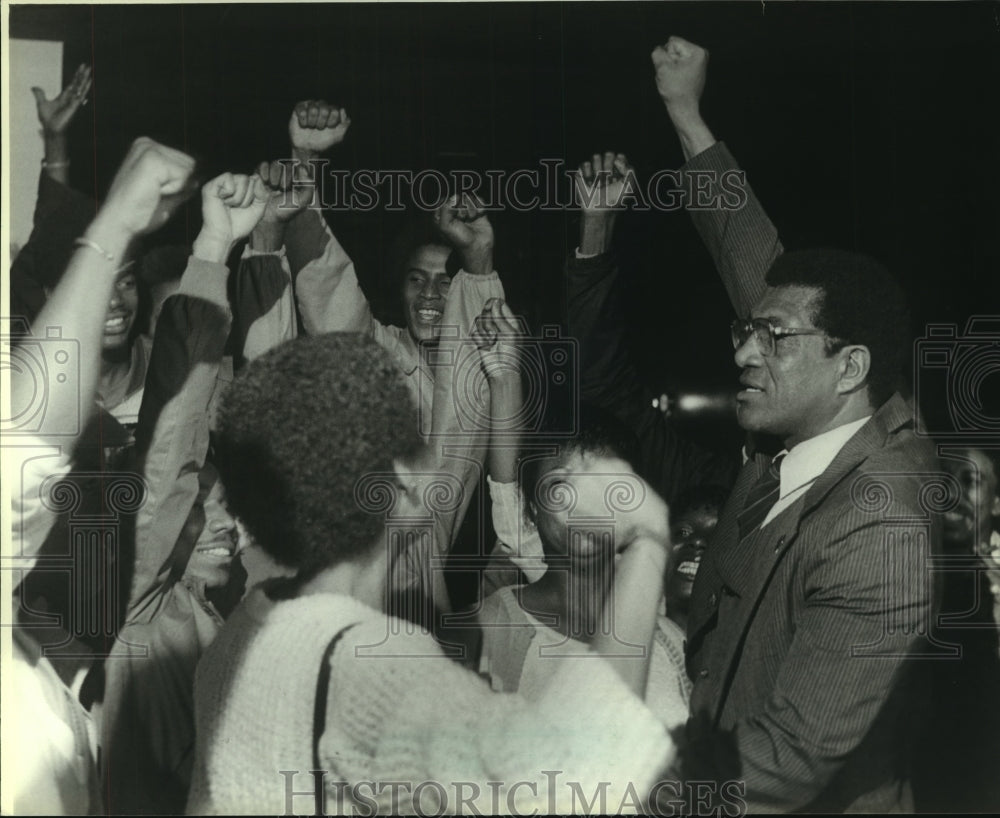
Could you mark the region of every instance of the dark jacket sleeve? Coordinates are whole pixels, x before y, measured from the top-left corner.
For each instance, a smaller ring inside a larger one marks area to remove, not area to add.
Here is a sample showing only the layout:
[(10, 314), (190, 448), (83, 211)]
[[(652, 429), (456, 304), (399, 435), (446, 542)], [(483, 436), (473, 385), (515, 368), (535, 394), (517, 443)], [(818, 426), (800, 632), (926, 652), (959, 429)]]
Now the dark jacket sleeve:
[(54, 288), (61, 278), (75, 247), (73, 241), (83, 233), (96, 212), (96, 203), (85, 195), (53, 179), (44, 171), (40, 174), (32, 232), (28, 240), (12, 262), (10, 274), (11, 315), (22, 317), (31, 323), (45, 303), (44, 287)]
[(281, 253), (252, 254), (248, 251), (240, 260), (234, 280), (232, 291), (233, 316), (232, 343), (235, 368), (240, 369), (249, 361), (297, 335), (296, 318), (291, 280)]
[(662, 412), (652, 406), (652, 392), (644, 386), (628, 351), (617, 265), (612, 253), (581, 259), (571, 253), (567, 263), (568, 332), (579, 343), (581, 390), (581, 399), (613, 414), (637, 435), (640, 448), (639, 470), (670, 504), (684, 489), (694, 485), (717, 484), (728, 488), (734, 480), (738, 464), (736, 459), (709, 451), (678, 435)]
[(127, 618), (132, 621), (155, 609), (155, 600), (163, 590), (182, 576), (193, 544), (181, 536), (200, 491), (199, 476), (209, 448), (209, 408), (232, 318), (225, 300), (225, 267), (191, 257), (179, 291), (165, 301), (157, 326), (136, 433), (136, 443), (148, 494), (137, 520), (136, 564)]

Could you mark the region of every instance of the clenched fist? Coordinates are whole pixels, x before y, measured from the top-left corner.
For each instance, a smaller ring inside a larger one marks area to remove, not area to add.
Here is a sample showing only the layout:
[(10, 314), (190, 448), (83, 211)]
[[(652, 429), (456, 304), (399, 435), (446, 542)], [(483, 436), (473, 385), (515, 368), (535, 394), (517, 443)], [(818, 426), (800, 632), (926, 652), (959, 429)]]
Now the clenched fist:
[(457, 195), (452, 196), (438, 207), (433, 216), (434, 222), (441, 233), (458, 252), (461, 258), (463, 268), (467, 273), (483, 275), (493, 272), (493, 249), (494, 233), (484, 207), (473, 194), (464, 193), (460, 202)]
[(262, 179), (255, 175), (224, 173), (202, 186), (202, 201), (203, 229), (219, 239), (231, 244), (247, 236), (263, 215), (269, 196)]
[(164, 146), (146, 137), (140, 137), (134, 141), (113, 181), (97, 218), (114, 222), (130, 236), (144, 234), (162, 226), (190, 187), (195, 164), (193, 159), (180, 151)]
[(313, 176), (319, 170), (306, 168), (303, 162), (290, 163), (283, 161), (261, 162), (256, 173), (262, 180), (268, 192), (269, 199), (262, 221), (270, 223), (287, 223), (306, 208), (314, 204), (316, 189)]
[(478, 349), (483, 370), (490, 381), (506, 378), (520, 379), (520, 363), (517, 349), (519, 343), (527, 334), (527, 327), (524, 321), (516, 316), (502, 299), (492, 298), (486, 302), (482, 311), (475, 321), (471, 336)]
[(313, 158), (323, 151), (343, 141), (351, 123), (346, 109), (334, 106), (322, 100), (307, 100), (298, 103), (293, 110), (289, 123), (289, 135), (293, 151), (297, 158)]
[(607, 152), (602, 155), (595, 153), (592, 160), (583, 162), (574, 177), (575, 190), (578, 203), (582, 210), (598, 212), (619, 209), (626, 190), (627, 177), (634, 172), (625, 155), (620, 153)]
[(709, 53), (704, 48), (673, 35), (664, 46), (656, 46), (651, 55), (655, 70), (655, 77), (658, 92), (668, 107), (687, 108), (697, 109), (705, 83)]

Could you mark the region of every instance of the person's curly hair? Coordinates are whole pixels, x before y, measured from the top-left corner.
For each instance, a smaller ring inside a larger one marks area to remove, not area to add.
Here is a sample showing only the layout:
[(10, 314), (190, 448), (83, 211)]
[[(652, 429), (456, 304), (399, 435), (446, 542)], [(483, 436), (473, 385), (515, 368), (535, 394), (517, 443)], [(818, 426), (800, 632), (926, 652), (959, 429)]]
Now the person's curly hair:
[(421, 448), (414, 408), (404, 380), (386, 352), (368, 337), (349, 333), (333, 333), (287, 342), (254, 361), (229, 387), (221, 407), (214, 454), (232, 513), (242, 521), (255, 541), (275, 560), (306, 577), (335, 562), (364, 552), (380, 529), (383, 516), (361, 506), (355, 495), (360, 478), (373, 474), (392, 474), (394, 459), (411, 459)]
[(872, 405), (879, 407), (903, 384), (905, 367), (909, 362), (912, 342), (909, 311), (904, 293), (885, 267), (866, 255), (843, 250), (827, 248), (786, 252), (774, 261), (766, 276), (768, 286), (799, 286), (817, 288), (822, 292), (815, 304), (814, 325), (828, 334), (827, 352), (831, 354), (849, 344), (864, 345), (869, 349), (871, 360), (867, 382)]

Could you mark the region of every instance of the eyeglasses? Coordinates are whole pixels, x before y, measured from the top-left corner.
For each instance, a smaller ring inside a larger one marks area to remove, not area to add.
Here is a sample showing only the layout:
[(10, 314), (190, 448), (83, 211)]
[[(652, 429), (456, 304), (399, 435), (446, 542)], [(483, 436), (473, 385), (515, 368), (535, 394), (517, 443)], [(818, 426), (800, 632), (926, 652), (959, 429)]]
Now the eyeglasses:
[(734, 349), (739, 349), (753, 336), (762, 355), (767, 356), (774, 355), (776, 348), (776, 339), (784, 337), (803, 335), (824, 335), (825, 331), (814, 328), (798, 328), (773, 325), (768, 319), (762, 318), (737, 320), (731, 323), (731, 335)]

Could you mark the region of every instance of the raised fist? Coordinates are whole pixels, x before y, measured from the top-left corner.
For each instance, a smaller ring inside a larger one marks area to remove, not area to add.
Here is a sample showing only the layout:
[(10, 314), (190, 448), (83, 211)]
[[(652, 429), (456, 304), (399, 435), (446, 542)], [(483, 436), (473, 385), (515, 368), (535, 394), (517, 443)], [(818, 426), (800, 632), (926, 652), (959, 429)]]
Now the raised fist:
[(195, 163), (193, 159), (180, 151), (164, 146), (145, 136), (134, 141), (114, 178), (98, 217), (133, 236), (146, 233), (161, 227), (190, 189)]
[(520, 366), (518, 350), (519, 341), (527, 335), (527, 328), (522, 319), (515, 316), (505, 302), (498, 298), (491, 298), (486, 302), (482, 311), (475, 321), (471, 336), (478, 349), (482, 366), (488, 380), (492, 381), (507, 377), (520, 379)]
[(705, 84), (709, 54), (706, 50), (679, 37), (671, 36), (664, 46), (656, 46), (651, 55), (655, 70), (655, 76), (658, 93), (668, 106), (697, 107)]
[(293, 150), (300, 156), (308, 157), (317, 155), (323, 151), (343, 141), (351, 123), (350, 119), (345, 109), (336, 107), (322, 100), (307, 100), (298, 103), (293, 110), (289, 123), (289, 135)]
[(628, 189), (627, 182), (629, 175), (634, 176), (634, 171), (624, 154), (607, 152), (602, 155), (594, 154), (592, 160), (583, 162), (574, 177), (574, 184), (578, 203), (582, 210), (596, 212), (620, 209), (623, 195)]
[(81, 106), (85, 104), (92, 82), (92, 74), (90, 66), (82, 63), (76, 71), (71, 82), (58, 96), (48, 101), (43, 90), (37, 86), (31, 89), (36, 101), (38, 118), (46, 135), (59, 135), (66, 129)]
[(302, 162), (273, 161), (259, 163), (257, 174), (263, 182), (268, 194), (268, 201), (262, 218), (263, 222), (286, 223), (315, 202), (314, 172), (319, 172), (314, 168), (310, 169)]
[(439, 206), (434, 214), (434, 221), (442, 235), (460, 253), (463, 269), (467, 272), (475, 274), (490, 274), (493, 270), (493, 229), (482, 204), (472, 194), (463, 194), (460, 202), (457, 195), (453, 195)]
[(262, 216), (269, 200), (269, 194), (262, 179), (256, 175), (251, 176), (240, 174), (224, 173), (205, 184), (202, 189), (203, 230), (217, 240), (231, 244), (249, 235)]

